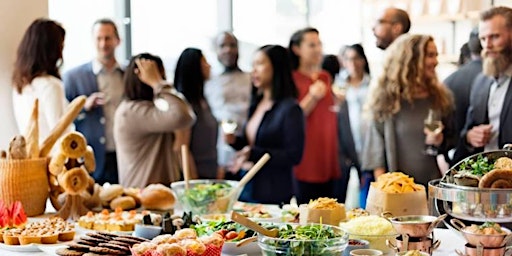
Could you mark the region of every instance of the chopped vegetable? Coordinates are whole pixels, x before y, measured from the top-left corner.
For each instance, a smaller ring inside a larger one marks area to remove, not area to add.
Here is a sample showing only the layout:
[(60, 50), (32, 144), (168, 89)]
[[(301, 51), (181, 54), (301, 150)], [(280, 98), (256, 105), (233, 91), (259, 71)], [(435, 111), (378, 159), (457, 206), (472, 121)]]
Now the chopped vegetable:
[(460, 164), (459, 171), (463, 172), (464, 171), (468, 171), (473, 174), (475, 175), (482, 176), (494, 169), (494, 164), (486, 157), (481, 156), (483, 155), (478, 155), (476, 161), (473, 159), (468, 159), (464, 161), (464, 162)]

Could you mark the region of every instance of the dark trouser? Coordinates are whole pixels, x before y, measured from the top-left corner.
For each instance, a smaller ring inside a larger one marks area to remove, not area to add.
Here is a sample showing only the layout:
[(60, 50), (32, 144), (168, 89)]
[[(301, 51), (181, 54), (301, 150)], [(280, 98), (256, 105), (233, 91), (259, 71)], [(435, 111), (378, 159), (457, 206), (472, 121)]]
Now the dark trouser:
[(320, 197), (326, 197), (333, 198), (333, 181), (329, 181), (324, 183), (315, 183), (305, 182), (299, 181), (295, 179), (295, 194), (298, 204), (307, 204), (310, 200), (314, 200)]
[(350, 176), (351, 170), (351, 166), (341, 166), (341, 177), (337, 179), (333, 180), (333, 189), (334, 198), (336, 198), (337, 199), (339, 203), (345, 203)]
[(359, 203), (360, 201), (360, 207), (364, 209), (366, 208), (366, 202), (371, 183), (375, 181), (374, 174), (373, 176), (373, 171), (363, 171), (361, 174), (362, 178), (361, 179), (360, 194), (360, 198)]
[(100, 176), (102, 177), (96, 177), (95, 182), (101, 185), (102, 185), (107, 182), (111, 183), (112, 184), (119, 184), (118, 169), (116, 153), (114, 152), (107, 152), (106, 155), (103, 173), (104, 174)]

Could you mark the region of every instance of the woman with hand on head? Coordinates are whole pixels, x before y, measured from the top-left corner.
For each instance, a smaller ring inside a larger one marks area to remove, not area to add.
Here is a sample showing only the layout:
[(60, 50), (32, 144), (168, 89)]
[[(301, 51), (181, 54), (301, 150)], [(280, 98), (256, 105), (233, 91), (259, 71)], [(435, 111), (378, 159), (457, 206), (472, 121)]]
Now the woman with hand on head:
[(245, 188), (240, 200), (244, 201), (271, 204), (289, 203), (293, 195), (292, 168), (300, 162), (303, 154), (304, 138), (304, 119), (303, 112), (296, 99), (297, 91), (292, 78), (287, 50), (283, 47), (278, 45), (268, 45), (260, 48), (254, 56), (251, 77), (253, 88), (248, 120), (244, 127), (241, 135), (225, 134), (223, 139), (239, 152), (232, 171), (238, 171), (243, 163), (248, 161), (254, 163), (266, 153), (270, 154), (271, 158), (253, 178)]
[(293, 78), (298, 90), (298, 99), (306, 117), (306, 133), (303, 159), (299, 165), (295, 167), (294, 174), (296, 181), (296, 195), (298, 203), (307, 203), (312, 199), (316, 199), (320, 197), (334, 197), (333, 181), (340, 177), (340, 170), (338, 152), (337, 117), (333, 108), (335, 104), (331, 86), (332, 82), (329, 74), (320, 68), (323, 56), (321, 43), (318, 30), (311, 28), (305, 28), (294, 33), (290, 40), (288, 49), (290, 53), (293, 72)]
[[(413, 177), (416, 183), (427, 186), (428, 181), (442, 177), (440, 172), (435, 155), (430, 155), (425, 152), (425, 145), (434, 145), (438, 147), (440, 154), (453, 146), (453, 122), (452, 118), (454, 106), (452, 96), (449, 90), (438, 81), (436, 70), (438, 53), (433, 38), (427, 35), (421, 35), (405, 34), (396, 39), (386, 51), (383, 73), (375, 80), (375, 84), (371, 86), (365, 109), (368, 113), (370, 118), (362, 156), (364, 170), (374, 170), (375, 178), (387, 171), (400, 171)], [(430, 131), (425, 127), (425, 120), (428, 116), (429, 109), (439, 112), (443, 127), (442, 132)]]
[(167, 185), (180, 179), (178, 162), (173, 151), (173, 144), (175, 139), (174, 131), (192, 126), (195, 120), (195, 116), (188, 104), (183, 98), (170, 84), (165, 81), (165, 73), (162, 61), (159, 57), (146, 53), (133, 56), (126, 70), (124, 78), (125, 86), (125, 98), (116, 110), (114, 122), (114, 135), (117, 152), (120, 184), (126, 187), (137, 187), (142, 188), (153, 183), (160, 183)]

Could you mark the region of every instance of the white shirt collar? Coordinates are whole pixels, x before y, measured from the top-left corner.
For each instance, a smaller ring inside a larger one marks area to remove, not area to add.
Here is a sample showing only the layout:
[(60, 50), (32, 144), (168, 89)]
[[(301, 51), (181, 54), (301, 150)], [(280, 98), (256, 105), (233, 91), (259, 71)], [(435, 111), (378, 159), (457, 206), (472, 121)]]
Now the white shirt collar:
[[(92, 70), (95, 75), (97, 75), (104, 69), (104, 65), (100, 63), (97, 59), (94, 59), (92, 62)], [(120, 70), (121, 68), (118, 62), (116, 60), (115, 66), (114, 64), (114, 69), (118, 69)]]

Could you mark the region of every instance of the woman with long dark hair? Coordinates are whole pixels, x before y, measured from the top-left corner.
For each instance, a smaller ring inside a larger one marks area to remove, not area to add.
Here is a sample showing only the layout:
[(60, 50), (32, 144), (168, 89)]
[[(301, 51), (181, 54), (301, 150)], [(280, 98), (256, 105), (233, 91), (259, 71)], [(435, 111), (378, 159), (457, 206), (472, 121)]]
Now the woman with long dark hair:
[[(28, 126), (32, 109), (35, 99), (39, 99), (39, 134), (42, 139), (46, 138), (64, 113), (68, 103), (65, 96), (58, 65), (62, 63), (62, 52), (64, 45), (65, 31), (62, 26), (53, 20), (45, 19), (36, 19), (29, 27), (26, 31), (18, 47), (12, 80), (14, 89), (13, 96), (14, 113), (18, 128), (20, 133), (24, 133)], [(67, 130), (73, 130), (72, 126)]]
[(316, 199), (320, 197), (333, 197), (333, 181), (340, 177), (340, 170), (338, 152), (338, 141), (336, 112), (332, 111), (332, 107), (335, 103), (331, 88), (331, 79), (329, 74), (321, 68), (322, 58), (322, 46), (319, 36), (319, 32), (314, 28), (305, 28), (294, 33), (290, 40), (288, 49), (290, 53), (293, 72), (293, 78), (298, 90), (298, 98), (301, 106), (306, 116), (306, 133), (304, 151), (304, 156), (301, 162), (294, 170), (296, 185), (296, 195), (298, 203), (307, 203), (312, 199)]
[(180, 179), (180, 175), (178, 165), (179, 161), (176, 157), (172, 149), (175, 138), (174, 134), (176, 130), (188, 128), (193, 124), (195, 117), (186, 101), (182, 97), (170, 84), (165, 81), (165, 73), (162, 61), (159, 57), (144, 52), (132, 58), (125, 72), (124, 80), (125, 86), (125, 98), (120, 104), (115, 112), (114, 127), (114, 138), (116, 144), (120, 184), (126, 187), (137, 187), (142, 188), (153, 183), (169, 184)]
[(221, 174), (218, 168), (217, 159), (217, 151), (216, 147), (218, 132), (218, 124), (208, 104), (204, 95), (204, 89), (205, 81), (209, 79), (210, 73), (210, 66), (201, 51), (195, 48), (187, 48), (181, 54), (178, 60), (175, 72), (174, 80), (174, 84), (179, 92), (183, 94), (192, 107), (197, 117), (195, 124), (189, 129), (181, 130), (176, 133), (177, 137), (174, 148), (176, 152), (180, 155), (180, 149), (183, 144), (189, 146), (190, 160), (189, 164), (192, 177), (197, 177), (205, 179), (217, 178)]
[(303, 113), (296, 99), (297, 91), (291, 73), (288, 54), (286, 49), (278, 45), (268, 45), (260, 48), (254, 56), (251, 77), (254, 88), (251, 101), (248, 120), (243, 129), (243, 133), (236, 137), (232, 134), (226, 134), (225, 139), (233, 148), (240, 150), (234, 167), (238, 170), (242, 163), (248, 161), (254, 163), (266, 153), (270, 154), (271, 158), (253, 178), (242, 193), (241, 200), (251, 202), (270, 204), (277, 204), (288, 203), (293, 196), (292, 177), (293, 166), (297, 165), (301, 160), (304, 146), (304, 118)]

